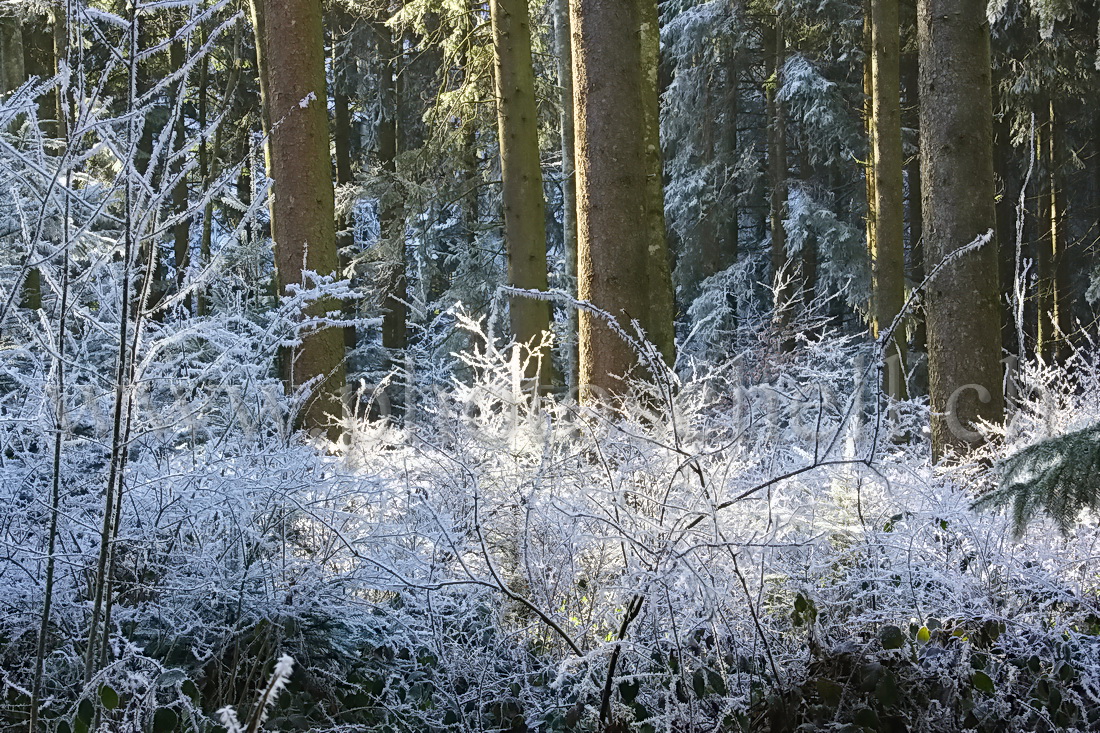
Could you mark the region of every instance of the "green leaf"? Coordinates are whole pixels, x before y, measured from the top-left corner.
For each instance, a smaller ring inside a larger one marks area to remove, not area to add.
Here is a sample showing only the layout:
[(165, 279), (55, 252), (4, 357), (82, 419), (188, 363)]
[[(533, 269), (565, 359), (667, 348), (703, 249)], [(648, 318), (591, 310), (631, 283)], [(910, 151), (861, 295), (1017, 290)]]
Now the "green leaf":
[(116, 709), (119, 705), (119, 697), (117, 692), (111, 687), (105, 684), (100, 687), (99, 696), (103, 706), (108, 711)]
[(705, 676), (702, 670), (696, 670), (692, 679), (692, 686), (697, 698), (703, 699), (706, 694), (706, 681)]
[(816, 679), (816, 686), (818, 694), (822, 701), (831, 708), (835, 708), (839, 705), (843, 692), (844, 686), (832, 680), (823, 678)]
[(880, 641), (884, 649), (894, 649), (901, 648), (905, 642), (905, 635), (899, 627), (892, 625), (887, 625), (881, 629), (879, 636)]
[(927, 626), (922, 626), (918, 631), (916, 635), (916, 639), (918, 643), (922, 645), (927, 644), (930, 640), (931, 632)]
[(170, 733), (175, 730), (178, 721), (178, 717), (175, 711), (170, 708), (160, 708), (155, 711), (153, 722), (153, 727), (154, 733)]
[(862, 708), (854, 715), (854, 720), (857, 725), (874, 730), (879, 730), (879, 720), (877, 715), (871, 708)]
[(94, 714), (94, 706), (90, 700), (85, 699), (80, 702), (78, 707), (77, 720), (85, 722), (86, 724), (91, 722)]
[(976, 671), (972, 677), (972, 685), (977, 689), (988, 694), (993, 694), (995, 690), (995, 687), (993, 682), (989, 675), (982, 671)]
[(876, 687), (876, 696), (882, 706), (888, 709), (892, 708), (896, 705), (898, 698), (898, 691), (895, 678), (892, 673), (887, 672), (880, 679)]
[(710, 688), (719, 696), (725, 696), (727, 693), (727, 688), (724, 679), (720, 673), (715, 670), (708, 670), (707, 676)]
[(619, 688), (620, 694), (624, 703), (628, 705), (634, 702), (638, 694), (640, 687), (640, 682), (636, 680), (632, 682), (625, 681), (620, 683)]
[(690, 701), (690, 697), (685, 684), (684, 684), (683, 680), (677, 679), (675, 685), (675, 694), (680, 703), (686, 703)]

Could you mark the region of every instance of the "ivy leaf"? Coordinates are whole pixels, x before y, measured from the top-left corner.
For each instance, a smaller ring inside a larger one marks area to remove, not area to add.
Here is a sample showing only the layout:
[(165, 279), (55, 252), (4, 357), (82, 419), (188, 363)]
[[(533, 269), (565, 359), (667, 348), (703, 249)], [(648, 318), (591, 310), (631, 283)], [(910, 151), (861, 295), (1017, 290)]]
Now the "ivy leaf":
[(897, 649), (902, 647), (905, 642), (905, 635), (899, 627), (894, 625), (886, 625), (880, 632), (879, 638), (884, 649)]
[(692, 687), (697, 697), (701, 699), (706, 696), (706, 680), (702, 670), (696, 670), (692, 679)]
[(640, 689), (640, 682), (636, 680), (633, 682), (621, 682), (619, 686), (620, 694), (624, 703), (628, 705), (634, 702)]
[(104, 708), (109, 711), (116, 709), (119, 705), (119, 697), (117, 692), (111, 687), (107, 685), (101, 685), (99, 692), (99, 696)]
[(988, 694), (993, 694), (995, 690), (995, 687), (993, 682), (989, 675), (982, 671), (976, 671), (972, 677), (972, 685), (977, 689)]

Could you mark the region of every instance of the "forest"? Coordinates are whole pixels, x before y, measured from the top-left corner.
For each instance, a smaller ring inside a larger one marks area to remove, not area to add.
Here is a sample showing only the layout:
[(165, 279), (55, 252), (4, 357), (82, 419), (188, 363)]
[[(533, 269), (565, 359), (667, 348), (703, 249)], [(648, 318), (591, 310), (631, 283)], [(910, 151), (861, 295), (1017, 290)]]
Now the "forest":
[(1100, 0), (0, 0), (0, 733), (481, 733), (1047, 732), (1100, 730)]

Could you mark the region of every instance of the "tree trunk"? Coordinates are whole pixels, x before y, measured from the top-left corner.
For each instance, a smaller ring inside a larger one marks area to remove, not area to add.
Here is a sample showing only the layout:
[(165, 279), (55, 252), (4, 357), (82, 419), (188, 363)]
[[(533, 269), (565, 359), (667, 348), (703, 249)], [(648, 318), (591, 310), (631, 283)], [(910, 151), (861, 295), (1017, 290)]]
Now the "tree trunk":
[(794, 342), (790, 329), (793, 306), (795, 274), (788, 256), (784, 220), (787, 212), (788, 196), (788, 170), (785, 115), (782, 104), (778, 99), (778, 92), (782, 84), (782, 72), (785, 61), (785, 42), (781, 20), (777, 17), (773, 28), (766, 30), (765, 50), (768, 80), (766, 86), (767, 143), (768, 175), (770, 191), (770, 255), (772, 269), (774, 321), (782, 352), (793, 350)]
[[(863, 120), (867, 137), (867, 158), (863, 166), (866, 204), (865, 233), (868, 257), (873, 261), (876, 250), (875, 236), (877, 231), (876, 222), (875, 166), (874, 161), (875, 148), (874, 143), (874, 112), (873, 35), (872, 22), (873, 0), (864, 0), (863, 33), (863, 47), (865, 54), (863, 66)], [(871, 308), (871, 319), (872, 335), (875, 335), (874, 305), (872, 301)]]
[[(905, 212), (904, 181), (902, 177), (900, 21), (898, 15), (898, 0), (871, 0), (871, 32), (873, 53), (871, 63), (872, 90), (873, 94), (871, 136), (874, 153), (875, 233), (871, 254), (872, 276), (872, 300), (874, 304), (874, 334), (876, 338), (895, 321), (905, 301)], [(896, 358), (900, 367), (905, 370), (905, 327), (898, 327), (884, 353), (887, 361)], [(885, 383), (887, 394), (895, 400), (905, 397), (905, 379), (887, 379)]]
[[(508, 282), (514, 287), (545, 292), (548, 288), (546, 245), (545, 208), (538, 135), (538, 129), (527, 0), (490, 0), (494, 53), (494, 71), (501, 167), (505, 242), (508, 256)], [(550, 331), (550, 301), (518, 297), (511, 299), (509, 308), (512, 333), (518, 342), (526, 344), (539, 343), (544, 331)], [(549, 350), (541, 350), (539, 359), (533, 360), (526, 377), (538, 379), (542, 386), (551, 383), (555, 376)]]
[[(259, 0), (263, 15), (262, 55), (267, 58), (267, 96), (264, 101), (272, 125), (270, 135), (271, 177), (273, 181), (272, 226), (280, 291), (286, 292), (290, 285), (302, 283), (304, 269), (328, 276), (338, 269), (334, 221), (334, 197), (329, 142), (322, 7), (320, 0)], [(345, 381), (343, 336), (339, 328), (323, 327), (306, 333), (284, 367), (284, 377), (292, 389), (318, 379), (298, 420), (305, 429), (324, 429), (331, 438), (336, 438), (341, 430), (329, 417), (342, 418), (341, 392)], [(340, 308), (338, 303), (324, 300), (310, 307), (307, 313), (313, 317)]]
[[(657, 25), (654, 0), (570, 0), (573, 39), (578, 220), (578, 296), (612, 315), (620, 329), (633, 336), (632, 320), (636, 319), (667, 361), (672, 360), (672, 298), (663, 225), (663, 199), (656, 132)], [(580, 367), (579, 388), (588, 399), (598, 396), (592, 390), (610, 394), (622, 393), (623, 385), (619, 378), (633, 372), (639, 358), (630, 344), (598, 316), (584, 310), (579, 317)]]
[[(172, 206), (174, 215), (178, 218), (173, 227), (173, 246), (176, 274), (176, 288), (178, 293), (186, 287), (188, 270), (190, 265), (190, 220), (188, 215), (189, 201), (186, 175), (180, 177), (172, 192)], [(170, 65), (173, 73), (181, 69), (185, 61), (185, 51), (182, 40), (176, 39), (170, 45)], [(175, 121), (174, 140), (174, 151), (178, 154), (183, 150), (186, 137), (185, 115), (182, 111)], [(182, 306), (183, 312), (189, 316), (191, 312), (191, 297), (187, 296)], [(180, 175), (184, 164), (182, 158), (174, 168), (173, 175)], [(182, 81), (178, 93), (184, 93), (186, 85)]]
[(632, 0), (639, 6), (640, 20), (640, 66), (637, 72), (641, 78), (642, 109), (644, 113), (646, 178), (647, 188), (643, 202), (646, 217), (647, 239), (648, 314), (642, 322), (648, 340), (655, 345), (666, 364), (670, 366), (675, 363), (675, 342), (674, 323), (676, 311), (671, 273), (671, 260), (667, 237), (664, 202), (664, 174), (660, 132), (660, 96), (667, 87), (666, 79), (659, 80), (660, 58), (659, 16), (657, 2), (653, 0)]
[(1052, 255), (1054, 266), (1054, 293), (1055, 323), (1057, 330), (1055, 357), (1061, 364), (1068, 358), (1073, 330), (1073, 302), (1071, 264), (1066, 245), (1066, 209), (1069, 196), (1065, 188), (1066, 173), (1065, 144), (1063, 137), (1063, 117), (1060, 111), (1060, 105), (1052, 100), (1050, 109), (1051, 125), (1051, 155), (1052, 171), (1051, 194)]
[[(908, 222), (911, 281), (918, 287), (925, 279), (924, 260), (922, 189), (919, 153), (909, 161), (906, 167), (906, 182), (908, 209)], [(904, 54), (902, 61), (902, 71), (908, 120), (913, 129), (919, 130), (919, 64), (917, 52)], [(923, 312), (910, 314), (915, 320), (912, 341), (913, 350), (922, 354), (927, 352), (927, 335), (925, 318)], [(920, 143), (918, 131), (917, 147), (919, 151)], [(920, 386), (921, 393), (925, 393), (925, 387)]]
[[(930, 272), (958, 250), (995, 227), (992, 139), (992, 102), (989, 28), (984, 0), (918, 0), (918, 29), (920, 53), (923, 208), (925, 215), (926, 267)], [(1000, 423), (1004, 414), (1002, 382), (997, 248), (995, 241), (953, 259), (938, 271), (929, 286), (927, 302), (933, 457), (937, 460), (953, 449), (962, 449), (981, 440), (971, 423), (980, 419)]]
[[(349, 94), (352, 85), (349, 80), (350, 70), (344, 67), (343, 58), (339, 52), (340, 42), (335, 36), (339, 34), (347, 44), (352, 21), (345, 10), (334, 10), (332, 14), (335, 27), (331, 57), (334, 81), (333, 98), (333, 143), (336, 167), (336, 183), (340, 186), (350, 186), (355, 181), (352, 163), (353, 136), (355, 132), (351, 117), (351, 102)], [(346, 272), (351, 248), (354, 244), (354, 222), (352, 211), (342, 211), (336, 224), (338, 252), (341, 272)], [(343, 329), (345, 349), (352, 351), (357, 345), (357, 329), (353, 324)], [(355, 319), (357, 309), (355, 303), (350, 299), (343, 304), (344, 317), (349, 320)]]
[[(576, 296), (577, 270), (577, 211), (575, 165), (575, 135), (573, 119), (573, 97), (572, 50), (568, 0), (555, 0), (554, 15), (555, 46), (558, 58), (558, 82), (561, 94), (560, 135), (561, 139), (562, 235), (565, 264), (570, 293)], [(569, 388), (576, 387), (579, 372), (577, 335), (578, 327), (578, 314), (575, 308), (569, 307), (567, 311), (567, 343), (565, 347), (566, 376)]]
[[(399, 367), (403, 362), (407, 339), (407, 323), (408, 317), (404, 230), (405, 224), (396, 190), (391, 190), (384, 194), (380, 203), (380, 235), (385, 241), (385, 247), (389, 255), (384, 258), (389, 269), (385, 279), (386, 283), (382, 330), (382, 344), (389, 351), (391, 367)], [(377, 40), (379, 55), (386, 60), (382, 71), (388, 104), (376, 134), (378, 147), (378, 163), (391, 177), (390, 185), (395, 185), (396, 163), (400, 140), (397, 79), (394, 66), (394, 50), (391, 32), (384, 22), (375, 22), (373, 27)]]
[(1039, 204), (1043, 235), (1036, 241), (1037, 311), (1037, 352), (1049, 365), (1064, 356), (1065, 336), (1069, 331), (1069, 321), (1067, 317), (1065, 292), (1067, 283), (1064, 261), (1064, 237), (1062, 215), (1061, 162), (1059, 123), (1053, 100), (1044, 100), (1036, 116), (1039, 132), (1037, 144), (1041, 161), (1040, 197)]
[(5, 93), (13, 90), (23, 84), (26, 79), (22, 25), (18, 18), (0, 16), (0, 93)]
[[(0, 17), (0, 94), (12, 91), (24, 83), (27, 77), (25, 64), (22, 25), (19, 19), (14, 17)], [(42, 307), (41, 272), (37, 267), (28, 268), (22, 287), (20, 306), (32, 310), (36, 310)]]

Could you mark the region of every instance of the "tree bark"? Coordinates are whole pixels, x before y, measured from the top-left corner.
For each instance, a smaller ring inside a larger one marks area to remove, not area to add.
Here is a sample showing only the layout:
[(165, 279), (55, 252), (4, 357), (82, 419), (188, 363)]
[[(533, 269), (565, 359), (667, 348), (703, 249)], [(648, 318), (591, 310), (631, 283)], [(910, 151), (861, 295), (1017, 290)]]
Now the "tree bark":
[[(404, 230), (405, 224), (400, 203), (396, 200), (397, 192), (390, 190), (380, 200), (380, 236), (384, 237), (386, 250), (390, 254), (385, 259), (388, 267), (382, 329), (382, 343), (391, 355), (391, 367), (397, 367), (403, 362), (407, 339), (407, 323), (408, 317)], [(373, 27), (377, 40), (379, 54), (385, 61), (382, 71), (385, 78), (382, 86), (386, 90), (387, 104), (377, 132), (378, 156), (379, 165), (391, 176), (391, 184), (396, 173), (396, 161), (400, 143), (397, 78), (394, 66), (394, 50), (391, 32), (384, 22), (375, 22)]]
[[(178, 293), (186, 287), (188, 270), (190, 265), (190, 219), (188, 214), (189, 200), (186, 176), (182, 175), (172, 190), (172, 206), (174, 215), (178, 218), (173, 227), (173, 246), (176, 274), (176, 288)], [(182, 40), (176, 39), (170, 45), (170, 66), (173, 73), (181, 69), (185, 61), (185, 51)], [(186, 122), (182, 109), (180, 114), (175, 121), (174, 140), (174, 151), (177, 155), (183, 151), (186, 138)], [(191, 312), (191, 297), (187, 296), (182, 306), (183, 310), (188, 316)], [(173, 173), (179, 176), (184, 164), (182, 158), (174, 168)], [(186, 84), (181, 82), (178, 93), (185, 93)]]
[(18, 18), (9, 16), (0, 16), (0, 93), (5, 93), (13, 90), (23, 84), (26, 79), (22, 25)]
[[(908, 211), (908, 223), (911, 281), (918, 287), (925, 279), (924, 260), (922, 189), (919, 153), (906, 164), (906, 180)], [(919, 130), (919, 66), (918, 55), (915, 50), (902, 56), (902, 73), (905, 93), (906, 117), (913, 129), (918, 130), (917, 148), (920, 149)], [(911, 314), (915, 320), (912, 341), (913, 350), (923, 355), (927, 349), (927, 335), (925, 318), (922, 312)], [(924, 386), (914, 386), (915, 390), (925, 391)]]
[[(920, 50), (921, 146), (926, 267), (930, 272), (958, 250), (995, 227), (990, 48), (990, 33), (984, 0), (918, 0), (918, 31)], [(938, 271), (928, 288), (927, 303), (933, 459), (981, 441), (972, 424), (975, 420), (1003, 421), (1004, 409), (1002, 385), (997, 245), (995, 241), (953, 259)]]
[[(656, 6), (653, 0), (570, 0), (573, 41), (578, 219), (578, 296), (612, 315), (619, 328), (634, 336), (631, 320), (636, 319), (667, 362), (673, 360), (672, 325), (672, 297), (663, 222), (663, 197), (656, 126), (657, 94)], [(579, 387), (586, 398), (623, 393), (621, 378), (634, 371), (639, 356), (626, 340), (597, 316), (584, 310), (579, 317), (580, 369)]]
[[(345, 10), (334, 10), (332, 14), (334, 27), (331, 58), (334, 79), (333, 100), (333, 145), (336, 167), (336, 183), (340, 186), (349, 186), (355, 182), (352, 161), (353, 136), (355, 132), (351, 117), (350, 83), (349, 78), (350, 70), (344, 67), (338, 35), (347, 43), (353, 23)], [(336, 224), (337, 247), (341, 271), (346, 273), (349, 260), (349, 252), (354, 243), (354, 220), (350, 211), (342, 211)], [(343, 329), (345, 349), (354, 350), (358, 340), (357, 328), (352, 324)], [(346, 319), (353, 320), (356, 314), (356, 304), (350, 299), (344, 303), (343, 310)]]
[[(901, 311), (904, 301), (905, 279), (903, 161), (900, 109), (900, 25), (898, 0), (872, 0), (872, 133), (874, 193), (874, 235), (872, 245), (873, 334), (877, 338), (893, 323)], [(903, 370), (906, 358), (906, 336), (904, 327), (898, 327), (884, 353), (887, 360), (896, 358)], [(904, 397), (904, 379), (887, 379), (884, 385), (889, 396), (897, 400)]]
[(1041, 213), (1043, 236), (1036, 242), (1037, 308), (1037, 353), (1050, 365), (1065, 356), (1065, 335), (1069, 333), (1070, 323), (1068, 317), (1066, 292), (1068, 284), (1064, 253), (1064, 223), (1062, 218), (1063, 196), (1061, 177), (1062, 157), (1059, 130), (1060, 119), (1056, 114), (1054, 100), (1043, 100), (1036, 118), (1041, 121), (1038, 144), (1041, 161), (1041, 173), (1039, 209)]
[(773, 322), (783, 351), (791, 351), (795, 345), (790, 330), (792, 317), (795, 277), (787, 250), (786, 233), (784, 222), (788, 203), (788, 170), (785, 113), (778, 96), (782, 81), (782, 72), (785, 61), (785, 41), (781, 18), (776, 17), (774, 27), (766, 30), (765, 51), (768, 76), (765, 93), (766, 113), (768, 122), (767, 137), (768, 178), (769, 182), (770, 253), (773, 283)]
[[(257, 0), (263, 14), (262, 54), (267, 60), (267, 96), (264, 101), (271, 124), (270, 141), (270, 174), (273, 181), (272, 226), (280, 291), (286, 292), (291, 285), (302, 283), (304, 269), (328, 276), (338, 269), (334, 221), (334, 197), (329, 142), (322, 6), (320, 0)], [(302, 428), (325, 430), (331, 439), (338, 437), (341, 428), (331, 420), (342, 418), (341, 392), (345, 383), (343, 335), (340, 328), (324, 327), (306, 333), (284, 367), (284, 377), (292, 389), (318, 379), (298, 419)], [(307, 315), (317, 316), (340, 308), (338, 303), (324, 300), (308, 308)]]
[[(575, 164), (575, 134), (573, 118), (573, 97), (572, 50), (568, 0), (554, 0), (554, 17), (555, 46), (558, 58), (557, 68), (561, 110), (559, 126), (561, 141), (562, 233), (565, 264), (571, 294), (576, 296), (577, 270), (577, 210)], [(578, 329), (578, 315), (575, 308), (567, 308), (567, 330), (565, 351), (566, 375), (569, 387), (575, 387), (579, 373), (577, 333)]]
[[(546, 245), (545, 207), (538, 135), (538, 127), (527, 0), (491, 0), (490, 7), (493, 32), (495, 87), (503, 198), (504, 236), (508, 257), (508, 282), (514, 287), (545, 292), (548, 288)], [(550, 301), (518, 297), (510, 300), (509, 310), (512, 333), (518, 342), (526, 344), (539, 343), (544, 331), (550, 331)], [(549, 350), (545, 348), (530, 365), (526, 375), (544, 385), (554, 382), (555, 374)]]
[[(25, 64), (22, 25), (18, 18), (0, 16), (0, 94), (13, 91), (25, 82), (27, 77)], [(20, 306), (32, 310), (40, 309), (42, 305), (41, 274), (40, 269), (32, 267), (28, 269), (22, 286)]]

